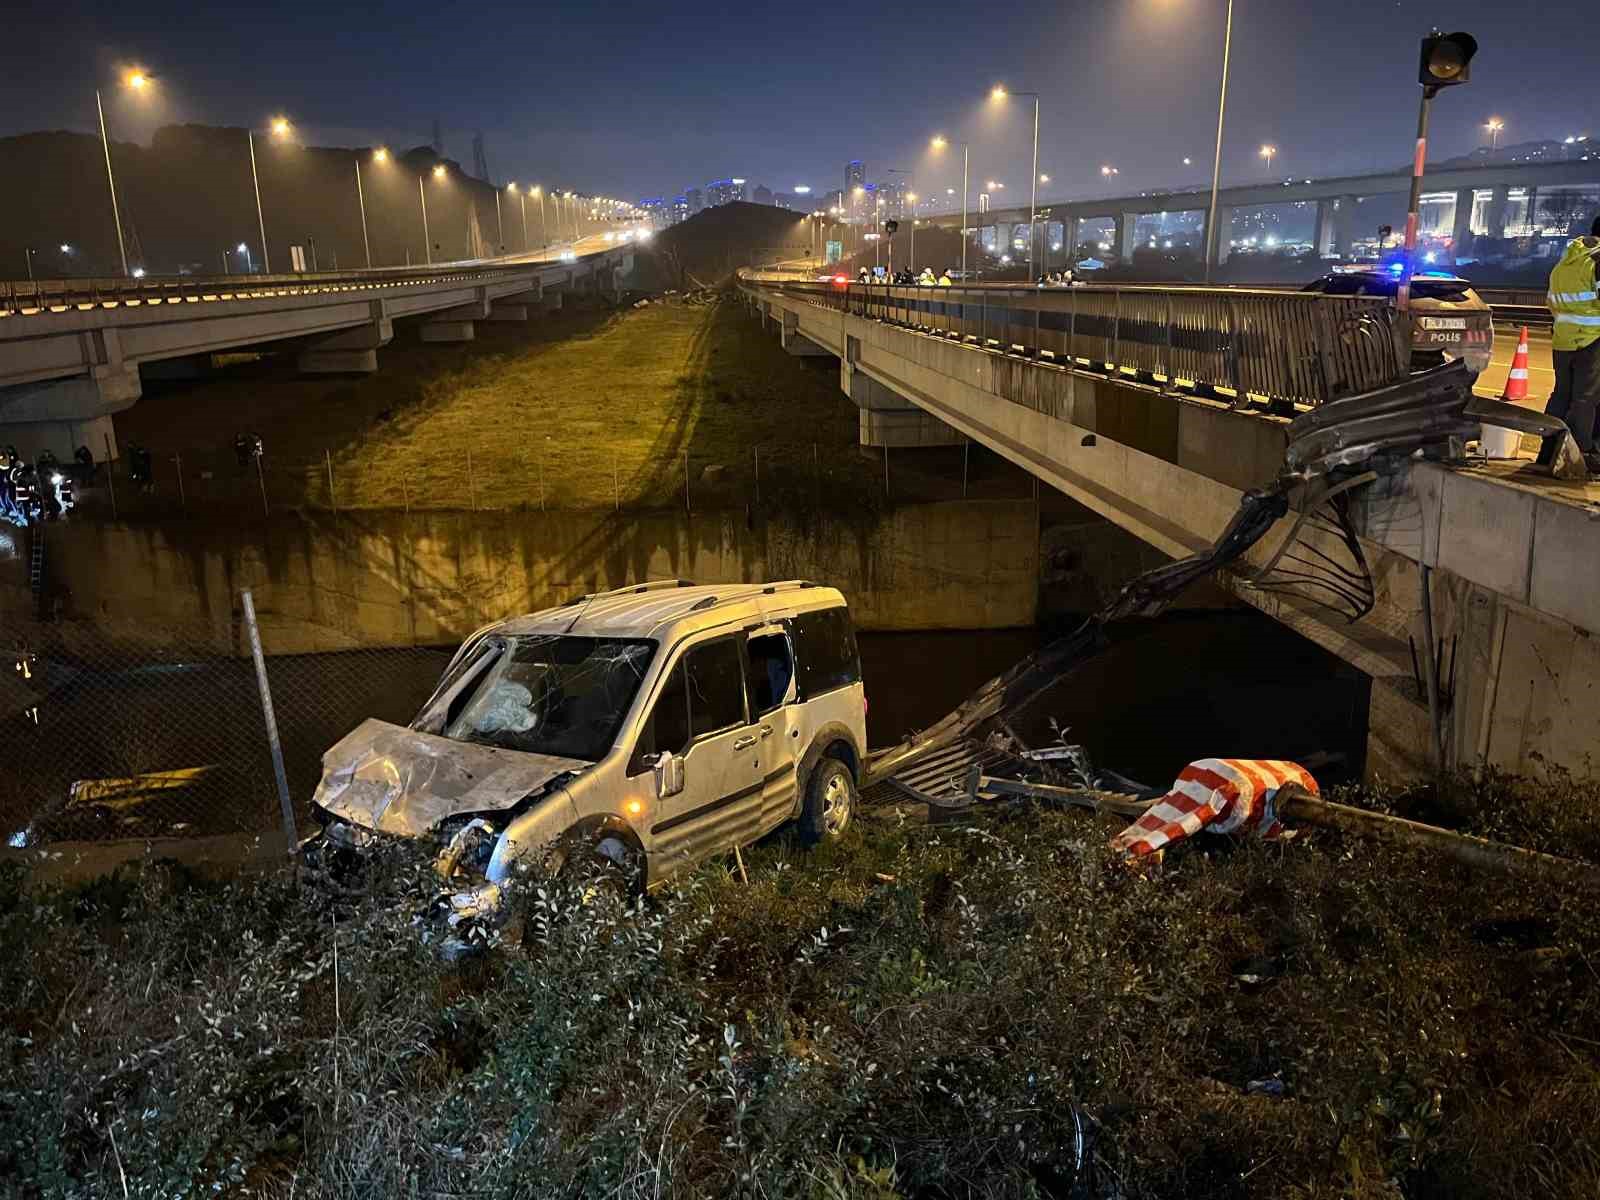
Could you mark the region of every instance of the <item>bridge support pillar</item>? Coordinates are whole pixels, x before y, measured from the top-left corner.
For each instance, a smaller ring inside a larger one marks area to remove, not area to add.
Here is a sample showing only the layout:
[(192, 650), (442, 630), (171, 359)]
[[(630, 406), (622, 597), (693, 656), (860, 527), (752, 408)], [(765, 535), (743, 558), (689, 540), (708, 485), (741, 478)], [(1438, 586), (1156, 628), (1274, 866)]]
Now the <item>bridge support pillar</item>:
[(464, 342), (473, 340), (475, 335), (474, 323), (479, 320), (488, 320), (491, 315), (491, 304), (483, 289), (479, 289), (478, 298), (473, 302), (438, 311), (426, 317), (421, 327), (420, 334), (422, 341), (432, 343)]
[(1356, 230), (1357, 212), (1359, 200), (1356, 195), (1345, 195), (1337, 198), (1332, 223), (1332, 236), (1330, 251), (1335, 258), (1344, 258), (1350, 255)]
[(542, 291), (538, 301), (538, 307), (541, 312), (551, 312), (560, 310), (563, 306), (563, 293), (559, 291)]
[(859, 410), (859, 441), (862, 446), (899, 447), (957, 445), (964, 441), (963, 435), (855, 367), (850, 362), (841, 360), (841, 388), (857, 405)]
[(799, 357), (831, 356), (832, 352), (798, 332), (798, 314), (791, 311), (784, 311), (781, 329), (781, 343), (785, 351), (791, 355)]
[(1079, 218), (1069, 216), (1062, 219), (1062, 234), (1063, 252), (1067, 266), (1071, 267), (1075, 265), (1078, 257)]
[(1506, 212), (1509, 196), (1509, 185), (1501, 185), (1493, 188), (1487, 211), (1485, 237), (1495, 239), (1505, 238)]
[(1115, 220), (1115, 228), (1114, 245), (1121, 261), (1126, 262), (1131, 259), (1134, 250), (1138, 213), (1124, 212), (1118, 214)]
[(1472, 238), (1471, 231), (1471, 218), (1474, 201), (1474, 189), (1466, 188), (1455, 191), (1455, 207), (1452, 231), (1452, 253), (1459, 260), (1462, 254), (1468, 252)]
[(1230, 255), (1230, 237), (1234, 211), (1232, 207), (1219, 206), (1217, 213), (1217, 230), (1214, 249), (1215, 255), (1214, 263), (1219, 266), (1227, 261)]
[(31, 459), (47, 449), (63, 461), (70, 461), (79, 446), (87, 446), (98, 462), (119, 455), (111, 415), (132, 406), (142, 394), (138, 368), (119, 363), (95, 368), (90, 375), (0, 388), (0, 444), (15, 445), (21, 454)]
[(305, 346), (298, 355), (297, 364), (300, 372), (310, 374), (369, 374), (377, 371), (377, 351), (392, 340), (393, 326), (382, 301), (372, 301), (372, 323), (316, 339)]
[(1313, 241), (1313, 253), (1320, 258), (1329, 256), (1336, 239), (1335, 232), (1338, 216), (1338, 199), (1322, 199), (1317, 202), (1317, 211)]

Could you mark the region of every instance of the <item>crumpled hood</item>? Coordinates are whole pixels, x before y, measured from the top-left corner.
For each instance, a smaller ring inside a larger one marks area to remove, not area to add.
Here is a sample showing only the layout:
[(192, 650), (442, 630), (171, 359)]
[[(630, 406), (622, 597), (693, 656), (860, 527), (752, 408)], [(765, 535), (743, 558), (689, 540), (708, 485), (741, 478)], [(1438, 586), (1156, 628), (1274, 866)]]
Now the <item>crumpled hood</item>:
[(412, 836), (424, 834), (443, 819), (456, 814), (508, 809), (560, 776), (593, 765), (582, 760), (534, 754), (457, 741), (369, 718), (323, 755), (323, 772), (313, 802), (353, 824), (383, 832)]

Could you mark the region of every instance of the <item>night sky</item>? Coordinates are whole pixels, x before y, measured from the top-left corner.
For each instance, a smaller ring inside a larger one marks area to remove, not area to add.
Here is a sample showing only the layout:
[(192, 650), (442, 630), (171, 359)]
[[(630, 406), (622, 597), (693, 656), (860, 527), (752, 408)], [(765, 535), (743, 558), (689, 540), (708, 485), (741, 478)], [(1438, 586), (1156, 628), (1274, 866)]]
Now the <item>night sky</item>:
[[(471, 167), (471, 134), (483, 131), (494, 176), (638, 199), (733, 175), (777, 189), (838, 187), (845, 159), (864, 158), (871, 179), (890, 166), (910, 170), (924, 195), (959, 185), (959, 150), (936, 162), (926, 150), (933, 132), (971, 141), (973, 186), (990, 177), (1007, 183), (1006, 199), (1026, 199), (1031, 100), (983, 103), (994, 81), (1043, 93), (1040, 162), (1051, 196), (1106, 194), (1098, 167), (1116, 164), (1118, 193), (1209, 179), (1225, 0), (1082, 0), (1066, 3), (848, 5), (659, 3), (317, 3), (24, 3), (9, 12), (0, 61), (0, 134), (59, 128), (94, 130), (93, 87), (105, 87), (114, 136), (146, 140), (155, 125), (175, 121), (244, 125), (284, 111), (308, 144), (413, 146), (429, 141), (437, 117), (448, 154)], [(1261, 143), (1279, 147), (1273, 175), (1327, 175), (1406, 163), (1415, 126), (1417, 38), (1433, 25), (1472, 32), (1481, 43), (1470, 85), (1446, 92), (1434, 108), (1434, 158), (1464, 153), (1480, 143), (1490, 114), (1506, 121), (1501, 143), (1600, 131), (1596, 7), (1580, 0), (1236, 0), (1224, 179), (1264, 178)], [(134, 100), (116, 83), (119, 63), (144, 65), (159, 78), (158, 96)]]

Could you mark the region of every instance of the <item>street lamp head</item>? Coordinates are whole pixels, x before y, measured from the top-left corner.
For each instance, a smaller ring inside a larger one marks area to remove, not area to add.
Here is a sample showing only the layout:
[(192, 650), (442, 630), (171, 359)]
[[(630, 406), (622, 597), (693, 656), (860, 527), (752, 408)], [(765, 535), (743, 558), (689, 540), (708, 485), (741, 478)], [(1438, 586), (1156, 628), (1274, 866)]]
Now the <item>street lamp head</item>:
[(948, 146), (948, 140), (942, 135), (935, 135), (931, 140), (931, 148), (937, 151), (941, 151)]
[(1182, 160), (1183, 165), (1187, 166), (1192, 165), (1192, 159), (1188, 156), (1184, 156)]
[(241, 241), (236, 248), (238, 253), (243, 254), (247, 253), (247, 244)]
[(997, 84), (991, 89), (990, 98), (993, 100), (1000, 101), (1006, 99), (1008, 95), (1007, 89), (1001, 84)]
[(145, 89), (151, 82), (150, 76), (141, 69), (132, 69), (125, 76), (125, 84), (136, 91)]
[(443, 163), (435, 165), (432, 169), (433, 176), (437, 179), (444, 179), (448, 173)]
[(269, 128), (273, 136), (280, 137), (285, 137), (291, 132), (291, 125), (287, 118), (282, 116), (278, 116), (271, 119)]
[(1049, 174), (1040, 174), (1038, 182), (1047, 184), (1051, 181)]
[(535, 185), (529, 188), (529, 195), (538, 196), (542, 195), (542, 187), (539, 185)]
[(1486, 128), (1491, 131), (1498, 132), (1504, 128), (1503, 122), (1498, 117), (1491, 117), (1486, 123)]
[(72, 253), (72, 248), (70, 244), (62, 243), (59, 247), (60, 254), (69, 255)]
[(1259, 152), (1261, 156), (1269, 159), (1275, 155), (1277, 151), (1275, 146), (1268, 144), (1264, 144), (1261, 148)]
[(383, 147), (378, 147), (373, 152), (374, 161), (380, 163), (384, 163), (388, 162), (390, 156), (388, 150)]
[(515, 194), (519, 190), (515, 181), (510, 181), (506, 186), (506, 190), (510, 193)]

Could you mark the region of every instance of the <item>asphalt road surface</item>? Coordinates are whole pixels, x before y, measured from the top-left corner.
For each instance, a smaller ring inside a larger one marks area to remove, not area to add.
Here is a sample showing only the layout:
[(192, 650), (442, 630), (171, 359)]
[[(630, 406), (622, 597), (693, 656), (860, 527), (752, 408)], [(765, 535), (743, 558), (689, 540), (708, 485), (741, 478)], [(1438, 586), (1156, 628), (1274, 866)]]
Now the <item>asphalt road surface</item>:
[[(1553, 386), (1550, 330), (1529, 330), (1528, 405), (1542, 410)], [(1490, 365), (1479, 377), (1474, 389), (1478, 394), (1495, 397), (1502, 395), (1516, 347), (1518, 330), (1502, 330), (1497, 326)]]

